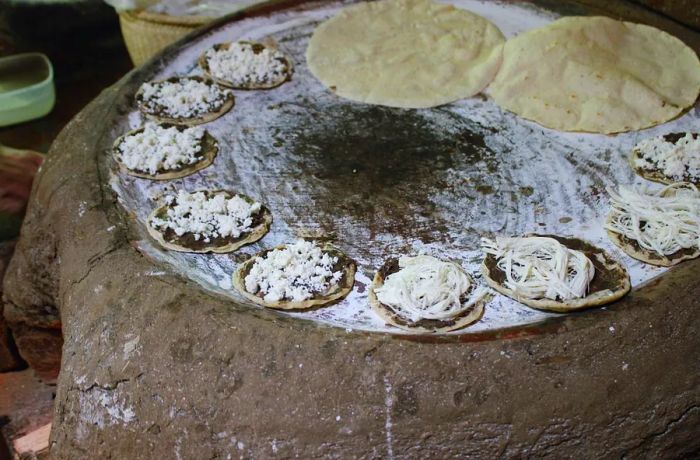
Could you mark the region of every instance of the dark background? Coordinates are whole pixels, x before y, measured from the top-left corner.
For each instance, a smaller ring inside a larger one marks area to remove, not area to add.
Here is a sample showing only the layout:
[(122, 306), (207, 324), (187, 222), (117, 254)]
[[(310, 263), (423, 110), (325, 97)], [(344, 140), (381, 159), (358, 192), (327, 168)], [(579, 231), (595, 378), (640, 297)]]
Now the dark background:
[(53, 63), (56, 88), (56, 105), (52, 112), (44, 118), (0, 129), (0, 142), (11, 147), (32, 149), (45, 153), (62, 127), (103, 89), (111, 85), (132, 68), (121, 34), (117, 15), (113, 8), (100, 0), (75, 2), (63, 4), (23, 4), (0, 0), (0, 57), (17, 53), (38, 51), (46, 54)]

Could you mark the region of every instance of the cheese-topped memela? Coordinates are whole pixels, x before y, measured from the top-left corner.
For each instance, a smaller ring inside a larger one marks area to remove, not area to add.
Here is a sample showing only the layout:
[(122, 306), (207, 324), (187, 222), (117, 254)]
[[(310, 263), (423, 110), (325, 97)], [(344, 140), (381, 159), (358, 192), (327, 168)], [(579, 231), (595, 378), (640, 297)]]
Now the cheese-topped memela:
[(684, 136), (676, 135), (663, 135), (641, 141), (633, 148), (637, 154), (633, 165), (644, 170), (658, 171), (675, 181), (689, 180), (694, 181), (700, 181), (700, 136), (687, 132)]
[(642, 248), (667, 257), (683, 249), (700, 249), (700, 193), (695, 185), (688, 183), (674, 183), (656, 192), (648, 190), (637, 191), (621, 186), (618, 193), (609, 188), (612, 209), (606, 227), (611, 232), (619, 234), (635, 242)]
[(482, 241), (483, 251), (495, 257), (499, 268), (505, 275), (504, 286), (512, 291), (518, 297), (537, 299), (567, 300), (585, 297), (590, 283), (595, 275), (594, 265), (583, 252), (569, 249), (554, 238), (532, 236), (534, 237), (497, 237), (495, 241), (483, 237)]
[(140, 92), (142, 99), (142, 104), (149, 113), (153, 112), (158, 115), (175, 118), (194, 118), (219, 109), (223, 106), (227, 98), (232, 92), (212, 82), (207, 82), (192, 78), (182, 78), (178, 79), (144, 83), (141, 87)]
[(167, 210), (166, 216), (160, 217), (153, 217), (150, 222), (151, 226), (163, 232), (170, 228), (179, 237), (191, 233), (196, 241), (202, 240), (207, 243), (214, 238), (239, 238), (242, 234), (251, 231), (254, 218), (261, 211), (262, 207), (260, 203), (256, 202), (251, 203), (237, 194), (228, 199), (223, 193), (209, 194), (198, 192), (190, 193), (180, 190), (176, 196), (166, 196)]
[(277, 248), (268, 252), (262, 257), (256, 257), (252, 266), (244, 281), (246, 291), (252, 294), (263, 294), (263, 299), (267, 302), (274, 302), (285, 300), (300, 302), (311, 299), (317, 295), (323, 295), (334, 285), (340, 282), (344, 273), (342, 269), (334, 270), (335, 266), (338, 262), (338, 258), (325, 252), (316, 243), (300, 240), (283, 248)]
[(445, 320), (453, 318), (469, 308), (471, 303), (464, 302), (463, 296), (472, 288), (472, 282), (468, 275), (455, 263), (442, 261), (434, 257), (426, 255), (421, 255), (414, 257), (401, 257), (398, 262), (400, 270), (389, 275), (384, 281), (382, 285), (374, 290), (376, 296), (380, 303), (389, 306), (399, 315), (414, 322), (424, 319), (439, 320)]
[(156, 125), (146, 125), (142, 131), (123, 137), (117, 148), (119, 159), (128, 170), (147, 173), (154, 175), (160, 172), (175, 170), (187, 165), (194, 164), (201, 160), (202, 139), (205, 133), (204, 129), (196, 127), (187, 128), (169, 127), (163, 127)]
[(262, 45), (243, 42), (235, 42), (226, 47), (209, 49), (204, 55), (208, 66), (209, 74), (213, 77), (228, 82), (237, 87), (255, 85), (264, 85), (276, 82), (285, 77), (288, 70), (287, 62), (284, 54), (277, 50), (266, 47)]

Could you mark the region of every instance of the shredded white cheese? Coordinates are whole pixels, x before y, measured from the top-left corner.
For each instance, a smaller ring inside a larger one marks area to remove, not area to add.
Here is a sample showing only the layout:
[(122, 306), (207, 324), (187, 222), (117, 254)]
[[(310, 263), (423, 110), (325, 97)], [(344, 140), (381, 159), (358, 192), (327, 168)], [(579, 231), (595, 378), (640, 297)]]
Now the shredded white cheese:
[(269, 84), (277, 81), (288, 71), (284, 53), (267, 47), (256, 53), (250, 43), (235, 42), (230, 44), (229, 48), (216, 50), (212, 48), (206, 52), (206, 58), (210, 73), (214, 77), (231, 83), (235, 86), (241, 86)]
[(299, 302), (310, 299), (316, 294), (323, 294), (340, 281), (343, 275), (343, 271), (334, 271), (333, 268), (338, 261), (337, 257), (332, 256), (325, 252), (316, 243), (300, 240), (281, 249), (274, 249), (270, 251), (263, 257), (256, 257), (249, 273), (245, 278), (245, 289), (252, 294), (262, 293), (264, 301), (273, 302), (284, 300)]
[(604, 226), (609, 230), (636, 242), (640, 247), (664, 256), (671, 255), (681, 250), (691, 248), (700, 249), (700, 191), (691, 183), (675, 183), (655, 192), (648, 189), (637, 191), (621, 186), (618, 193), (608, 188), (612, 206), (609, 223)]
[(190, 78), (181, 78), (175, 81), (146, 82), (141, 86), (142, 104), (149, 113), (175, 118), (193, 118), (220, 109), (232, 91), (212, 82), (205, 82)]
[(376, 296), (381, 303), (390, 307), (401, 316), (414, 322), (424, 319), (435, 320), (448, 320), (457, 316), (473, 305), (473, 303), (463, 302), (461, 297), (471, 289), (472, 283), (469, 277), (459, 266), (454, 263), (442, 261), (434, 257), (426, 255), (420, 255), (415, 257), (400, 257), (399, 262), (399, 271), (391, 274), (385, 279), (383, 285), (375, 289)]
[(594, 265), (583, 252), (569, 249), (554, 238), (544, 237), (497, 237), (495, 241), (483, 238), (482, 243), (483, 251), (495, 257), (498, 268), (504, 272), (506, 278), (503, 284), (517, 296), (532, 299), (568, 300), (585, 297), (590, 283), (595, 275)]
[(690, 180), (694, 182), (700, 180), (700, 136), (695, 136), (691, 133), (687, 133), (674, 143), (666, 139), (663, 135), (641, 141), (633, 148), (638, 152), (638, 156), (635, 160), (635, 166), (645, 170), (660, 171), (666, 176), (676, 181)]
[(261, 210), (261, 204), (256, 202), (250, 203), (239, 195), (228, 198), (221, 192), (208, 197), (203, 191), (191, 193), (180, 190), (176, 196), (168, 195), (165, 200), (168, 205), (166, 217), (153, 217), (151, 224), (154, 228), (163, 231), (171, 228), (179, 238), (186, 234), (192, 234), (196, 242), (201, 239), (208, 244), (212, 238), (238, 238), (243, 234), (250, 231), (254, 218)]
[(195, 164), (202, 159), (201, 152), (201, 143), (205, 132), (203, 128), (198, 127), (184, 128), (170, 127), (166, 128), (156, 125), (148, 125), (140, 132), (125, 136), (117, 147), (119, 159), (129, 170), (148, 173), (154, 175), (159, 172), (175, 170), (187, 165)]

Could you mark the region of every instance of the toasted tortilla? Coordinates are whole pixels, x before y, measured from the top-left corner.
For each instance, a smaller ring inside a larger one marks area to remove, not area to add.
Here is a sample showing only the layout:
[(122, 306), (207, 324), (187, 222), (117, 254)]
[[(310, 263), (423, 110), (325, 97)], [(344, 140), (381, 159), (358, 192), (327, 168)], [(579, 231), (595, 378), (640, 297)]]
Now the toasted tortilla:
[[(607, 233), (612, 242), (626, 253), (633, 258), (652, 265), (667, 267), (673, 266), (683, 261), (693, 259), (700, 256), (700, 249), (684, 249), (668, 256), (661, 255), (653, 251), (640, 247), (636, 241), (630, 239), (625, 236), (607, 229)], [(612, 222), (610, 214), (607, 219), (607, 223)]]
[[(678, 182), (689, 182), (699, 187), (700, 187), (700, 179), (692, 180), (692, 178), (686, 175), (681, 181), (671, 178), (658, 169), (648, 169), (642, 168), (636, 165), (636, 162), (642, 158), (640, 151), (635, 148), (631, 152), (629, 158), (630, 165), (637, 175), (645, 179), (656, 182), (666, 184), (670, 184)], [(670, 142), (675, 142), (687, 133), (671, 133), (663, 136), (664, 138)], [(692, 133), (695, 139), (697, 139), (698, 133)]]
[(631, 287), (629, 276), (625, 268), (605, 251), (581, 239), (564, 237), (553, 235), (533, 235), (526, 236), (537, 236), (553, 238), (568, 248), (581, 251), (590, 259), (596, 270), (595, 275), (589, 286), (589, 294), (582, 298), (563, 301), (548, 299), (531, 299), (517, 296), (513, 291), (505, 287), (503, 283), (506, 275), (497, 266), (497, 259), (492, 255), (487, 255), (482, 264), (482, 272), (487, 283), (495, 290), (519, 302), (536, 309), (564, 313), (604, 305), (618, 300), (630, 291)]
[[(285, 72), (276, 80), (266, 83), (256, 84), (252, 83), (245, 85), (236, 85), (232, 82), (216, 77), (211, 74), (206, 56), (207, 50), (198, 58), (198, 64), (208, 78), (225, 87), (244, 90), (271, 89), (281, 85), (290, 79), (293, 72), (293, 66), (291, 61), (286, 55), (284, 61), (286, 68)], [(258, 46), (260, 51), (265, 48), (272, 48), (261, 43), (245, 41), (242, 40), (237, 43), (244, 43), (252, 45), (254, 52), (257, 52)], [(221, 43), (213, 46), (212, 48), (217, 51), (224, 49), (225, 50), (229, 48), (232, 43)]]
[[(447, 332), (463, 328), (479, 320), (483, 315), (485, 305), (489, 300), (488, 295), (475, 302), (472, 306), (452, 319), (448, 320), (437, 320), (425, 319), (415, 322), (409, 320), (402, 317), (389, 306), (380, 302), (375, 293), (375, 289), (381, 287), (388, 276), (399, 271), (398, 259), (393, 258), (388, 260), (376, 273), (368, 293), (369, 304), (372, 308), (386, 323), (407, 331), (424, 334)], [(463, 303), (467, 303), (475, 288), (474, 280), (467, 274), (472, 284), (470, 290), (465, 294)]]
[(335, 16), (317, 27), (309, 42), (306, 55), (309, 70), (325, 86), (338, 95), (354, 101), (400, 108), (425, 108), (438, 106), (477, 94), (487, 86), (496, 74), (501, 62), (501, 51), (505, 38), (498, 28), (488, 20), (472, 12), (450, 5), (427, 0), (381, 0), (369, 2), (360, 2), (347, 7)]
[(205, 131), (202, 141), (202, 147), (199, 153), (203, 158), (195, 163), (181, 166), (180, 168), (159, 172), (154, 175), (149, 173), (129, 169), (123, 164), (119, 158), (118, 147), (126, 137), (143, 132), (144, 128), (140, 128), (128, 132), (118, 138), (113, 145), (114, 159), (124, 173), (136, 177), (154, 180), (170, 180), (185, 177), (206, 168), (212, 164), (218, 152), (218, 144), (215, 138)]
[(233, 286), (244, 296), (248, 299), (258, 304), (268, 308), (284, 310), (306, 310), (321, 307), (331, 304), (340, 300), (349, 294), (353, 290), (356, 267), (355, 262), (337, 249), (327, 244), (323, 246), (322, 250), (338, 258), (343, 267), (343, 276), (339, 283), (332, 286), (325, 294), (300, 302), (287, 301), (283, 300), (274, 302), (268, 302), (258, 295), (248, 292), (245, 287), (245, 278), (250, 271), (255, 261), (255, 257), (263, 257), (269, 252), (276, 249), (283, 249), (287, 246), (281, 245), (265, 250), (259, 253), (239, 266), (232, 276)]
[(503, 50), (503, 63), (490, 88), (490, 92), (498, 106), (549, 128), (566, 131), (590, 132), (607, 134), (641, 129), (661, 124), (676, 117), (694, 104), (700, 91), (700, 61), (693, 50), (676, 37), (651, 26), (619, 21), (605, 17), (581, 17), (574, 16), (558, 19), (545, 26), (525, 32), (507, 41)]
[[(248, 232), (236, 239), (226, 238), (227, 242), (220, 244), (213, 243), (205, 244), (197, 248), (188, 247), (184, 243), (175, 241), (168, 241), (163, 233), (150, 225), (151, 220), (163, 213), (167, 210), (169, 206), (165, 205), (154, 210), (149, 216), (147, 220), (147, 228), (149, 235), (157, 241), (162, 246), (167, 249), (180, 252), (197, 253), (215, 253), (219, 254), (232, 252), (245, 245), (250, 244), (259, 240), (268, 232), (272, 221), (272, 215), (266, 207), (262, 206), (260, 212), (260, 222)], [(237, 195), (249, 202), (254, 202), (251, 198), (241, 194), (222, 190), (208, 192), (213, 195), (221, 193), (225, 194), (228, 198)]]
[[(228, 95), (224, 103), (219, 109), (205, 113), (196, 117), (188, 118), (175, 118), (148, 112), (142, 104), (143, 96), (142, 91), (140, 88), (135, 96), (140, 111), (149, 119), (159, 123), (189, 126), (193, 126), (210, 122), (220, 117), (229, 111), (235, 105), (235, 98), (232, 93)], [(171, 77), (167, 79), (154, 81), (150, 83), (173, 82), (183, 79), (190, 79), (195, 80), (216, 86), (217, 83), (212, 80), (197, 76), (190, 77)]]

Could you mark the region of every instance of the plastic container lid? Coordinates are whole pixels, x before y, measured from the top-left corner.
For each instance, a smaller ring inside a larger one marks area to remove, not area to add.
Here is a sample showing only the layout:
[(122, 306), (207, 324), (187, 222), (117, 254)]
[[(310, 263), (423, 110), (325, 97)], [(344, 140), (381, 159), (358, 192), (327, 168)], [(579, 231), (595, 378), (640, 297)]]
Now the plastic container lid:
[(0, 126), (6, 126), (42, 117), (51, 111), (55, 102), (55, 91), (53, 77), (53, 68), (50, 61), (43, 53), (26, 53), (0, 58)]

